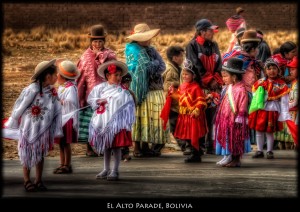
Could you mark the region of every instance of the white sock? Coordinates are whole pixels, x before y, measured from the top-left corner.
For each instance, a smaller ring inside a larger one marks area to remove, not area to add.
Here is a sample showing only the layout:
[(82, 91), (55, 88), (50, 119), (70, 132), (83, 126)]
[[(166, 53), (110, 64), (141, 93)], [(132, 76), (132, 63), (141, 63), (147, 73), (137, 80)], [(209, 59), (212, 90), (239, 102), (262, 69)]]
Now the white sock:
[(110, 169), (111, 152), (113, 150), (109, 149), (105, 149), (104, 152), (104, 170), (105, 170), (109, 171)]
[(216, 163), (217, 164), (219, 164), (223, 162), (223, 161), (229, 156), (225, 155), (224, 156), (221, 160)]
[(118, 172), (119, 168), (119, 166), (121, 159), (121, 148), (115, 148), (111, 151), (113, 151), (114, 159), (114, 163), (113, 170), (114, 172)]
[(226, 159), (221, 163), (219, 164), (223, 165), (227, 164), (232, 161), (232, 156), (230, 155), (232, 154), (228, 155)]
[(256, 131), (256, 139), (258, 151), (259, 151), (263, 152), (264, 138), (264, 132)]
[(266, 133), (267, 147), (267, 152), (268, 152), (273, 150), (274, 140), (274, 134), (272, 133)]

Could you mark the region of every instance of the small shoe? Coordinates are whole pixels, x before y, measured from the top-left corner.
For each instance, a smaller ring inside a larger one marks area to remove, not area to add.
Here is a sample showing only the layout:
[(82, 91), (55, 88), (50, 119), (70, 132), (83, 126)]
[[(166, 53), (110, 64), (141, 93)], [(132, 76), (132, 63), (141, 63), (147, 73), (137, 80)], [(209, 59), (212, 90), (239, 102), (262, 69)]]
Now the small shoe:
[(274, 159), (274, 153), (272, 151), (268, 151), (266, 155), (267, 155), (267, 159)]
[(255, 152), (255, 154), (251, 157), (254, 158), (264, 158), (264, 153), (262, 151), (259, 151)]
[(113, 171), (107, 176), (107, 180), (110, 181), (115, 181), (119, 179), (119, 173), (114, 171)]
[(106, 179), (109, 172), (109, 170), (103, 170), (98, 174), (96, 175), (96, 179)]
[(184, 153), (183, 151), (183, 155), (191, 155), (191, 147), (186, 147)]
[(233, 161), (228, 164), (224, 166), (230, 168), (235, 167), (240, 167), (241, 166), (241, 162)]
[(216, 162), (216, 165), (221, 165), (222, 162), (227, 159), (227, 157), (229, 156), (225, 155), (224, 156), (220, 161)]
[(48, 189), (47, 188), (42, 181), (36, 183), (35, 184), (37, 191), (47, 191)]
[(202, 156), (195, 156), (193, 155), (189, 157), (184, 160), (185, 163), (198, 163), (202, 162), (201, 157)]
[(35, 184), (34, 184), (29, 180), (24, 183), (24, 187), (27, 193), (28, 192), (33, 192), (37, 191), (36, 186)]
[(230, 163), (232, 162), (232, 156), (230, 155), (228, 155), (227, 158), (220, 163), (221, 166), (224, 167)]

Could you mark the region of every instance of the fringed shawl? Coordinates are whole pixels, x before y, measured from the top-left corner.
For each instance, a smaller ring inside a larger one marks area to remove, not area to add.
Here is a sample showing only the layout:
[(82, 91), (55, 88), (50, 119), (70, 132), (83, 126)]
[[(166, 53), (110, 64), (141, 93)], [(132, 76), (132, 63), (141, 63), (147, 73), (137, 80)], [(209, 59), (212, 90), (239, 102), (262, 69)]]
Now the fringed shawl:
[(152, 72), (148, 69), (151, 69), (151, 62), (149, 57), (146, 51), (146, 49), (140, 46), (137, 43), (133, 42), (132, 43), (128, 43), (125, 48), (126, 62), (129, 72), (132, 76), (132, 80), (130, 89), (135, 93), (137, 101), (137, 104), (140, 105), (145, 99), (147, 95), (149, 88), (149, 78), (148, 74)]
[(234, 155), (238, 155), (243, 153), (244, 147), (244, 140), (248, 138), (249, 134), (248, 129), (248, 113), (247, 109), (248, 101), (248, 97), (245, 86), (242, 82), (240, 82), (234, 85), (230, 85), (226, 87), (226, 93), (223, 98), (219, 107), (216, 117), (215, 127), (216, 131), (215, 136), (216, 134), (217, 139), (222, 147), (226, 149), (226, 142), (228, 142), (229, 151)]
[[(125, 129), (130, 132), (135, 119), (135, 104), (132, 96), (128, 90), (123, 88), (119, 85), (110, 85), (106, 82), (95, 87), (91, 92), (88, 98), (88, 102), (95, 111), (91, 119), (89, 127), (89, 141), (92, 146), (96, 149), (98, 153), (102, 153), (107, 148), (111, 148), (114, 140), (115, 135), (119, 133), (121, 130)], [(102, 103), (98, 104), (97, 101), (101, 99)]]

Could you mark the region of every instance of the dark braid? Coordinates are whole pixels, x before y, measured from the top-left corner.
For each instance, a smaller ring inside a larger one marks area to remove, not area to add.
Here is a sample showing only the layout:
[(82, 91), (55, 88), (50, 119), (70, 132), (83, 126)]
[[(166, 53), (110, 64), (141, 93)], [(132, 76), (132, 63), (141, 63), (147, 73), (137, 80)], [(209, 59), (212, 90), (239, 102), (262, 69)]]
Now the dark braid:
[(42, 87), (43, 89), (42, 84), (44, 82), (45, 82), (46, 77), (48, 74), (53, 75), (56, 71), (56, 67), (57, 66), (53, 65), (49, 67), (45, 70), (39, 75), (37, 77), (34, 81), (39, 83), (39, 90), (40, 96), (43, 96)]

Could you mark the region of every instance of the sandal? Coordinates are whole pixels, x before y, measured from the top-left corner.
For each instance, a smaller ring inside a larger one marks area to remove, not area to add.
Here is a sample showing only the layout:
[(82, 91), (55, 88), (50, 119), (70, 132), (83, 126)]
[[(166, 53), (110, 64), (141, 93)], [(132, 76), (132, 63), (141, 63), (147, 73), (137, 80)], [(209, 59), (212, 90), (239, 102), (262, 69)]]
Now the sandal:
[(35, 192), (36, 191), (36, 187), (35, 184), (34, 184), (29, 180), (24, 183), (24, 187), (27, 193), (28, 192)]
[(72, 166), (70, 165), (71, 166), (66, 165), (62, 165), (64, 166), (58, 170), (57, 170), (56, 174), (67, 174), (72, 173)]
[(61, 164), (60, 165), (60, 166), (53, 170), (53, 174), (57, 174), (57, 172), (65, 165)]
[(98, 157), (98, 154), (92, 151), (88, 151), (90, 152), (86, 152), (86, 156), (91, 157)]
[(39, 191), (47, 191), (48, 190), (46, 186), (44, 185), (42, 181), (38, 182), (34, 185), (36, 185), (36, 189)]

